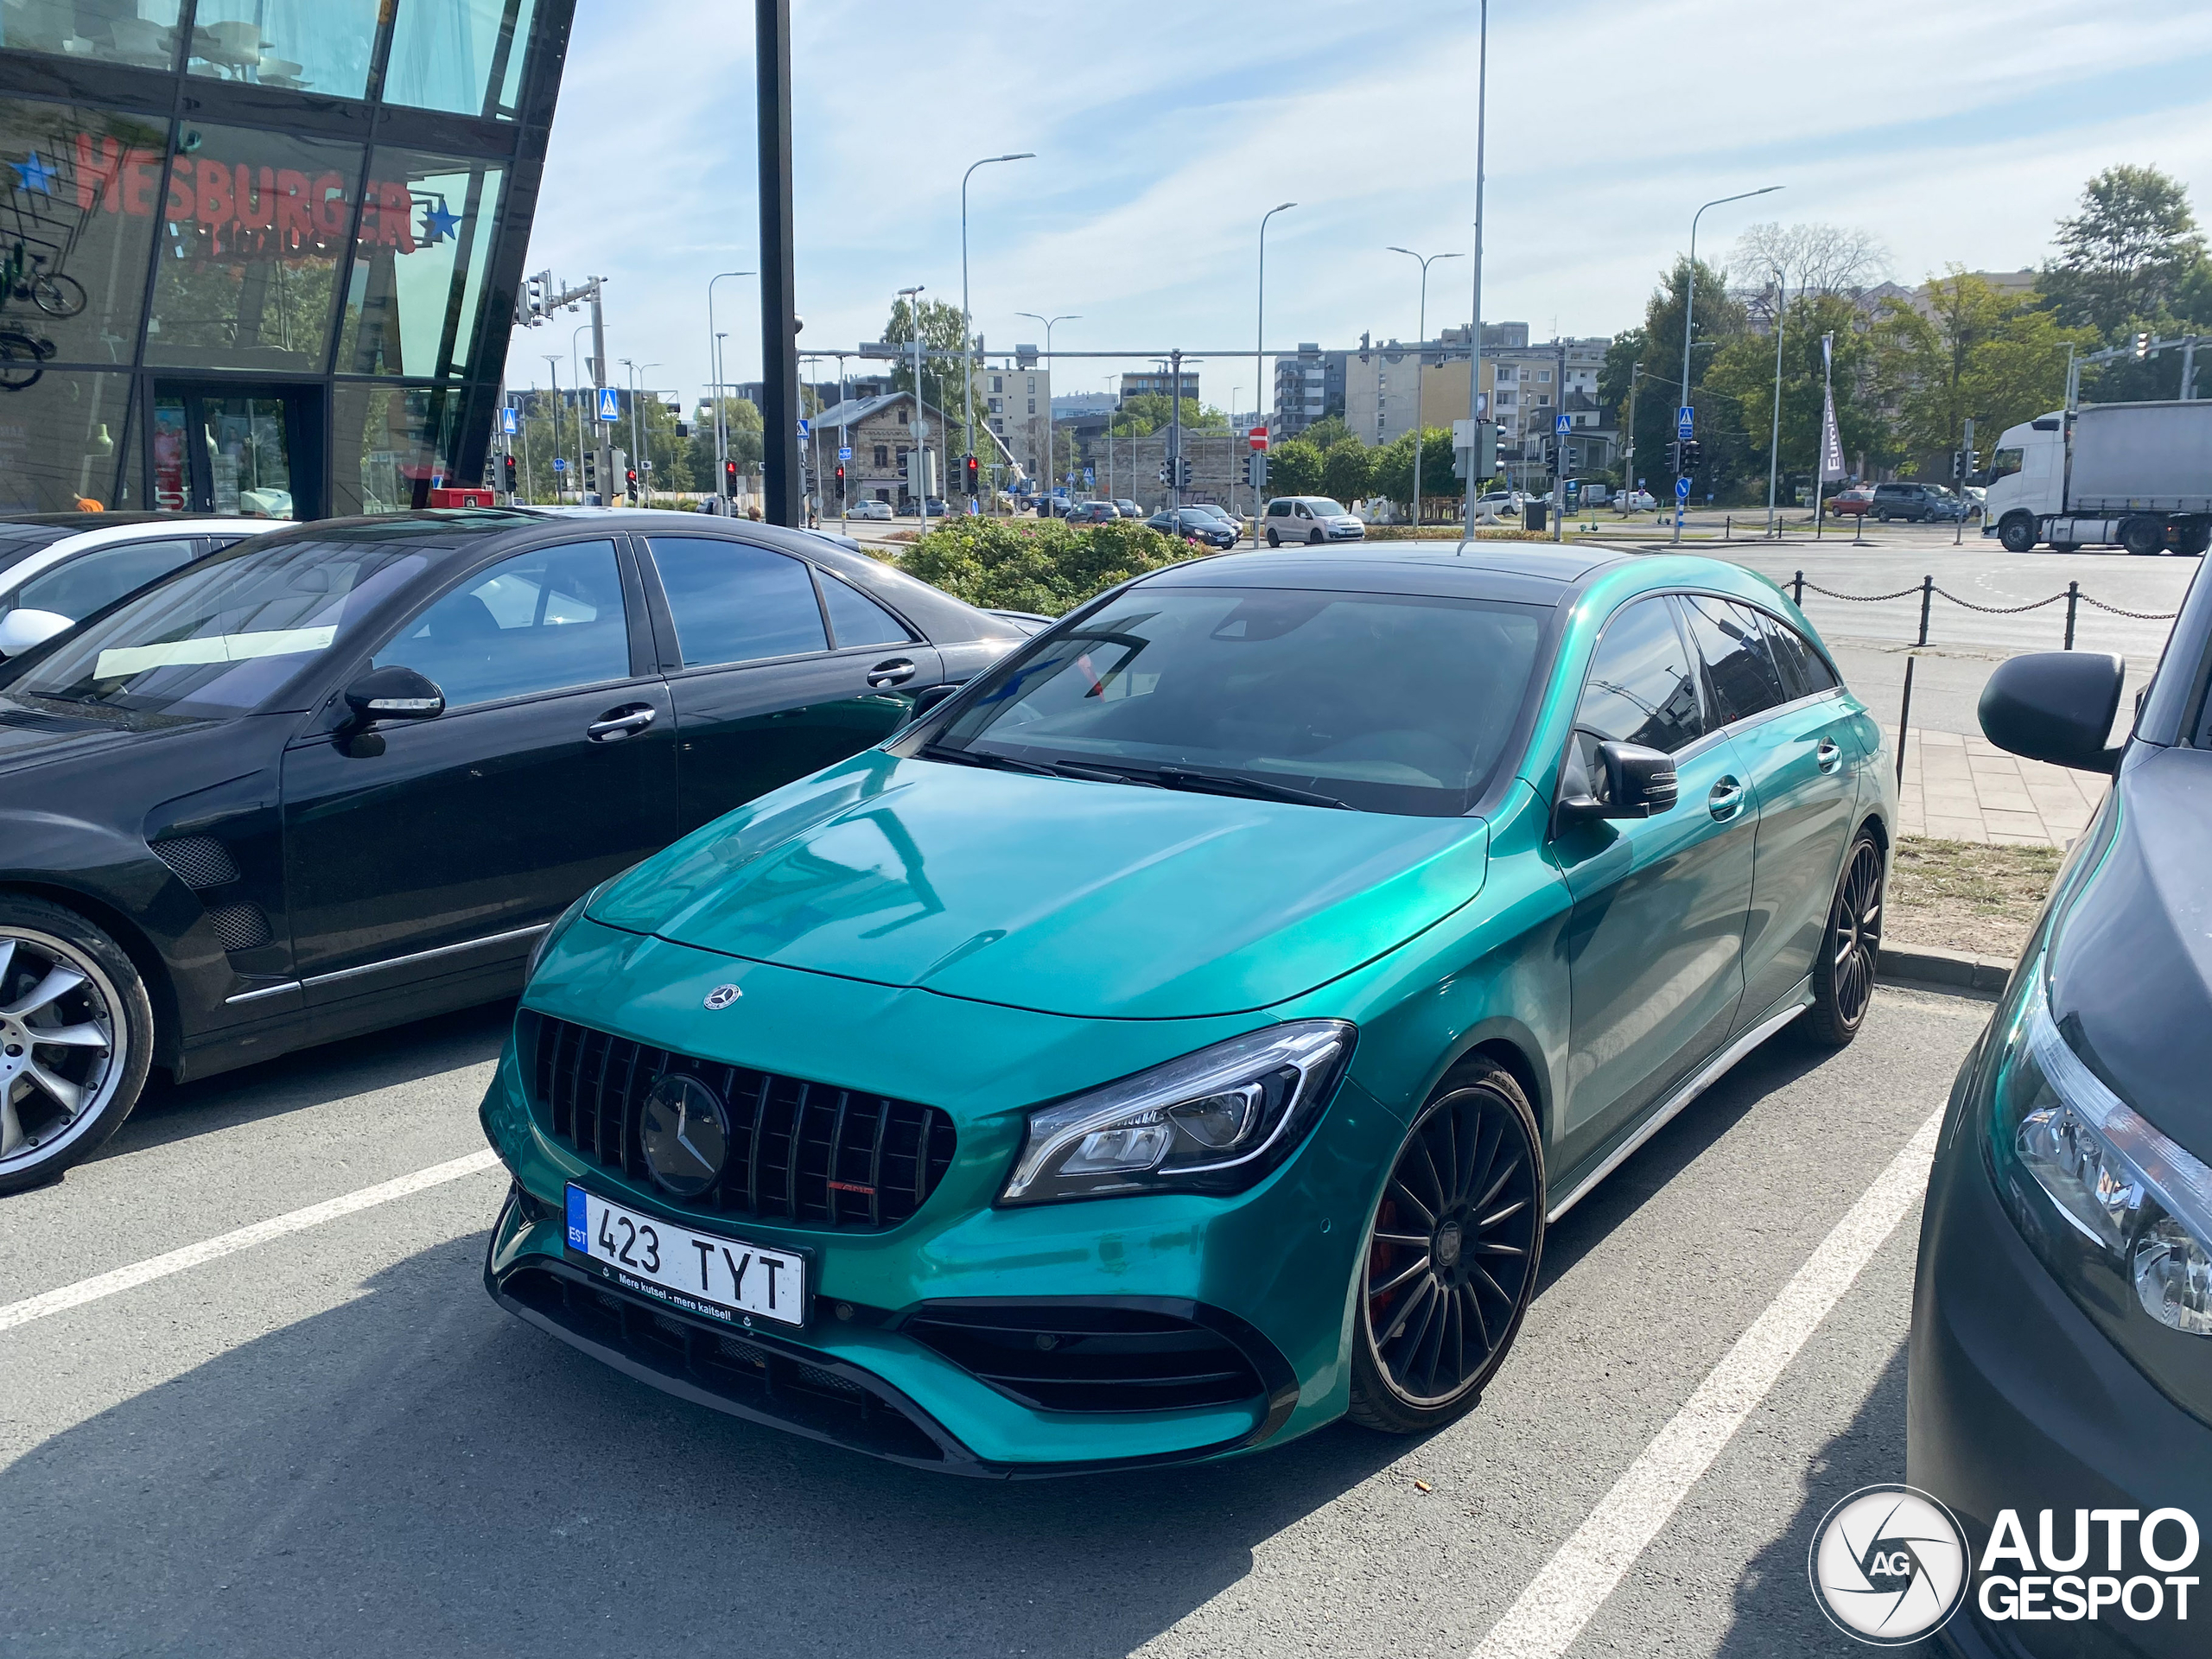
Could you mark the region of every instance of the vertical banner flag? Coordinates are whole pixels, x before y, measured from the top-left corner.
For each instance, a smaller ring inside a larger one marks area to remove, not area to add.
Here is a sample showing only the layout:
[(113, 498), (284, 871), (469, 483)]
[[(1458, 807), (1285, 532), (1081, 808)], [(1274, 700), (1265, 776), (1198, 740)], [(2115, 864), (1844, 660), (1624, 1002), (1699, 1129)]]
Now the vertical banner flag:
[[(1821, 482), (1840, 481), (1847, 476), (1831, 385), (1825, 391), (1819, 475)], [(1832, 336), (1823, 335), (1824, 380), (1832, 376)]]

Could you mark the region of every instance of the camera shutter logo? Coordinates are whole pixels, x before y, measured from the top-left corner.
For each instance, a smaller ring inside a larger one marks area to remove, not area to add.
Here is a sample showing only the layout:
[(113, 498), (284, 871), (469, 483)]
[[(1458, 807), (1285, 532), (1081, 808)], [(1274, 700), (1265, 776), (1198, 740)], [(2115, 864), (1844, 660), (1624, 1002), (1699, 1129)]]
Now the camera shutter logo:
[(1909, 1486), (1881, 1485), (1855, 1491), (1830, 1510), (1816, 1530), (1808, 1554), (1808, 1573), (1815, 1599), (1828, 1618), (1848, 1635), (1873, 1645), (1893, 1646), (1912, 1643), (1938, 1629), (1955, 1613), (1967, 1592), (1970, 1563), (1963, 1531), (1952, 1514), (1937, 1500)]

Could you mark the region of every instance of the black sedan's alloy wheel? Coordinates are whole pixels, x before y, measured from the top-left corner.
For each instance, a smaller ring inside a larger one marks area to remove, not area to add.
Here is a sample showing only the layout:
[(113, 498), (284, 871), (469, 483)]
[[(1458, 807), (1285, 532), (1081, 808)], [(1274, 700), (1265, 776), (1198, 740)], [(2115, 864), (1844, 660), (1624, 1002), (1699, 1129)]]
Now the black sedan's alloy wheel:
[(1807, 1036), (1826, 1045), (1840, 1046), (1855, 1037), (1870, 1007), (1877, 977), (1885, 898), (1885, 861), (1879, 846), (1871, 836), (1863, 834), (1855, 840), (1847, 857), (1812, 976), (1815, 1001), (1801, 1023)]
[(1391, 1170), (1361, 1258), (1351, 1416), (1370, 1427), (1401, 1433), (1426, 1433), (1470, 1410), (1510, 1347), (1533, 1293), (1543, 1237), (1542, 1186), (1535, 1118), (1511, 1074), (1478, 1057), (1457, 1067), (1423, 1109)]
[(147, 1076), (152, 1034), (151, 1005), (132, 963), (104, 933), (69, 911), (38, 899), (0, 896), (0, 1194), (46, 1182), (97, 1148), (130, 1114)]

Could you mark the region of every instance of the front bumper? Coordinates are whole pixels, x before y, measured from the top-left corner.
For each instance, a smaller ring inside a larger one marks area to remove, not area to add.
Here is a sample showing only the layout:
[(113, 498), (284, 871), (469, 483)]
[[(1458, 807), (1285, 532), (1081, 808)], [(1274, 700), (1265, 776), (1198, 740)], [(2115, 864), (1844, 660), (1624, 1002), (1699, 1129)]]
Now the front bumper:
[[(2073, 1510), (2184, 1510), (2212, 1534), (2212, 1430), (2165, 1398), (2090, 1322), (2029, 1249), (1999, 1202), (1984, 1164), (1972, 1090), (1962, 1089), (1966, 1121), (1956, 1100), (1931, 1179), (1923, 1219), (1910, 1347), (1907, 1481), (1946, 1503), (1965, 1524), (1975, 1563), (1980, 1560), (2000, 1510), (2017, 1511), (2031, 1548), (2038, 1545), (2038, 1512), (2052, 1510), (2059, 1549), (2073, 1538)], [(1968, 1659), (2020, 1659), (2091, 1653), (2155, 1656), (2203, 1653), (2212, 1606), (2191, 1590), (2187, 1623), (2175, 1619), (2171, 1590), (2160, 1619), (2136, 1623), (2108, 1605), (2095, 1622), (1993, 1620), (1978, 1611), (1985, 1575), (1977, 1571), (1969, 1600), (1942, 1633), (1945, 1646)], [(2121, 1575), (2160, 1574), (2136, 1558), (2130, 1532)], [(2086, 1573), (2106, 1566), (2103, 1527)], [(2017, 1578), (2018, 1563), (1999, 1563), (1993, 1571)]]
[[(699, 1054), (697, 1023), (659, 1010), (694, 1010), (717, 980), (742, 977), (747, 1053), (709, 1057), (852, 1089), (942, 1103), (958, 1125), (958, 1147), (942, 1182), (910, 1220), (877, 1232), (696, 1212), (556, 1137), (533, 1108), (511, 1041), (483, 1104), (484, 1128), (524, 1196), (503, 1213), (486, 1261), (486, 1287), (505, 1306), (633, 1376), (688, 1398), (900, 1460), (984, 1475), (1046, 1474), (1242, 1452), (1319, 1427), (1344, 1410), (1353, 1265), (1375, 1180), (1403, 1127), (1348, 1079), (1305, 1147), (1251, 1191), (1228, 1198), (1163, 1194), (1002, 1209), (992, 1204), (1019, 1140), (1021, 1108), (1232, 1034), (1216, 1021), (1095, 1022), (1064, 1019), (750, 963), (659, 941), (620, 936), (604, 970), (568, 944), (528, 999), (545, 1008), (619, 1007), (625, 1033), (683, 1053)], [(1236, 1401), (1163, 1409), (1040, 1409), (959, 1360), (956, 1344), (919, 1339), (916, 1321), (982, 1304), (1036, 1311), (1074, 1306), (1165, 1309), (1236, 1350), (1255, 1382)], [(567, 1244), (562, 1194), (573, 1180), (644, 1215), (809, 1256), (812, 1313), (798, 1331), (716, 1325), (605, 1281)], [(796, 1415), (765, 1401), (784, 1373), (810, 1366), (908, 1426), (891, 1439), (856, 1425), (856, 1395), (840, 1386), (846, 1428), (823, 1428), (818, 1399)], [(729, 1376), (730, 1342), (747, 1371)]]

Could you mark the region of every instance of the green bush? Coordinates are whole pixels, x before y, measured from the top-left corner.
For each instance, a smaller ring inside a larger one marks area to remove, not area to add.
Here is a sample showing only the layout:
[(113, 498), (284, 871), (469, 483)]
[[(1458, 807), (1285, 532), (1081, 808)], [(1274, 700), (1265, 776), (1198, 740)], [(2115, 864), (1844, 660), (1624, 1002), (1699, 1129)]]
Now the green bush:
[(1202, 550), (1133, 520), (1075, 527), (1059, 520), (1031, 521), (985, 518), (950, 518), (902, 551), (879, 553), (909, 574), (979, 607), (1058, 615), (1122, 581), (1196, 556)]

